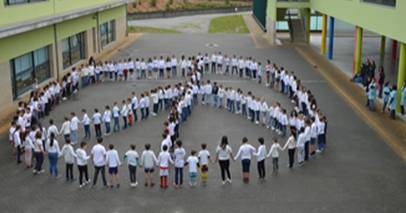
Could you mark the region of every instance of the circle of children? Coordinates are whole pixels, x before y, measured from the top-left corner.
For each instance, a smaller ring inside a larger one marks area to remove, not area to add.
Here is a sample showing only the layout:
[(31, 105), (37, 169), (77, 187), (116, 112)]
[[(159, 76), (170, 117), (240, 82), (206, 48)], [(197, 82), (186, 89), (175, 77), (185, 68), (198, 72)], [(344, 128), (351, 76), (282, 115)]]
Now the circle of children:
[[(88, 161), (92, 160), (94, 167), (93, 186), (96, 186), (99, 174), (105, 187), (119, 187), (118, 170), (122, 163), (114, 144), (109, 144), (106, 151), (102, 138), (132, 127), (137, 122), (148, 119), (150, 112), (150, 99), (152, 103), (152, 116), (165, 111), (170, 114), (164, 123), (163, 140), (157, 157), (150, 144), (146, 144), (141, 156), (137, 152), (134, 143), (123, 156), (128, 165), (131, 188), (138, 185), (136, 175), (137, 167), (142, 167), (145, 174), (145, 186), (154, 186), (153, 175), (155, 168), (159, 168), (161, 188), (168, 188), (168, 176), (170, 164), (174, 164), (175, 169), (174, 184), (176, 188), (183, 185), (183, 167), (189, 166), (189, 184), (196, 187), (199, 175), (202, 185), (207, 184), (209, 164), (219, 162), (223, 184), (231, 183), (230, 160), (242, 159), (243, 182), (248, 184), (251, 158), (256, 157), (259, 177), (265, 180), (265, 158), (272, 158), (273, 171), (277, 173), (279, 152), (287, 149), (289, 160), (288, 168), (293, 168), (296, 155), (299, 166), (316, 154), (323, 151), (326, 146), (326, 137), (327, 121), (318, 108), (314, 96), (301, 83), (294, 74), (268, 61), (265, 66), (251, 58), (228, 57), (219, 53), (210, 57), (199, 53), (196, 57), (182, 58), (179, 65), (175, 57), (166, 60), (154, 58), (147, 63), (142, 59), (134, 62), (130, 59), (126, 62), (97, 64), (93, 60), (89, 60), (90, 65), (78, 70), (74, 69), (62, 79), (61, 83), (55, 82), (32, 92), (29, 102), (21, 102), (10, 129), (9, 139), (14, 148), (19, 164), (23, 156), (27, 168), (33, 168), (34, 176), (44, 172), (43, 165), (45, 155), (48, 156), (50, 174), (58, 179), (58, 158), (63, 157), (66, 165), (66, 181), (74, 181), (73, 167), (76, 162), (79, 174), (79, 184), (81, 188), (91, 183), (88, 173)], [(287, 137), (287, 143), (282, 147), (275, 138), (268, 153), (263, 138), (258, 138), (258, 150), (248, 143), (247, 138), (243, 138), (238, 152), (234, 155), (225, 135), (215, 150), (215, 157), (211, 158), (208, 146), (202, 143), (200, 151), (191, 150), (189, 157), (185, 160), (186, 152), (179, 137), (179, 126), (186, 121), (194, 106), (200, 102), (203, 105), (219, 108), (245, 117), (254, 123), (270, 129), (278, 134), (283, 138)], [(90, 112), (85, 109), (81, 112), (82, 120), (73, 111), (69, 117), (65, 117), (61, 128), (57, 127), (51, 118), (47, 128), (42, 125), (40, 120), (62, 101), (68, 99), (79, 91), (79, 80), (83, 86), (109, 81), (117, 81), (131, 79), (144, 79), (156, 74), (156, 78), (165, 78), (165, 69), (167, 78), (176, 78), (179, 69), (186, 80), (184, 84), (180, 83), (155, 88), (138, 96), (133, 91), (131, 97), (104, 109), (95, 109)], [(218, 84), (209, 80), (202, 82), (202, 76), (206, 73), (233, 75), (253, 80), (261, 84), (264, 77), (265, 86), (278, 91), (289, 97), (295, 106), (289, 115), (279, 102), (269, 104), (249, 91), (245, 93), (241, 90)], [(94, 130), (97, 142), (91, 149), (89, 156), (87, 152), (88, 144), (84, 142), (78, 143), (79, 126), (83, 126), (84, 134), (83, 141), (89, 141)], [(63, 135), (65, 143), (61, 149), (56, 139), (57, 135)], [(107, 167), (110, 180), (106, 182), (105, 172)], [(286, 137), (289, 128), (291, 134)], [(35, 160), (35, 167), (32, 161), (33, 156)]]
[[(391, 119), (396, 119), (396, 111), (398, 103), (398, 87), (402, 85), (392, 84), (391, 86), (389, 81), (385, 81), (385, 77), (386, 78), (383, 66), (380, 66), (379, 69), (378, 74), (375, 73), (376, 68), (375, 61), (372, 61), (367, 58), (366, 62), (362, 64), (361, 68), (361, 72), (357, 73), (351, 80), (356, 83), (362, 84), (364, 86), (367, 98), (366, 105), (371, 111), (375, 111), (377, 98), (381, 98), (383, 102), (382, 108), (382, 112), (386, 113), (386, 110), (389, 110)], [(400, 112), (403, 117), (405, 115), (406, 99), (406, 81), (404, 81), (401, 89), (400, 100)]]

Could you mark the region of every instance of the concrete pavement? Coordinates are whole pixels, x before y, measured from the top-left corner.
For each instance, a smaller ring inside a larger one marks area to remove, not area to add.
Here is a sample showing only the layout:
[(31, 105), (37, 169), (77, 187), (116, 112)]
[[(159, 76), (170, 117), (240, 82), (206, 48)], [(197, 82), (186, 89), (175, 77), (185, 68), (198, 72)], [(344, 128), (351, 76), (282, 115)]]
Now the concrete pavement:
[[(406, 178), (405, 161), (398, 157), (373, 129), (328, 85), (323, 77), (292, 48), (280, 47), (257, 49), (249, 35), (212, 35), (200, 34), (158, 35), (146, 34), (136, 42), (121, 50), (114, 58), (143, 57), (166, 54), (192, 54), (219, 51), (229, 54), (252, 56), (263, 62), (268, 58), (289, 70), (294, 70), (316, 97), (321, 108), (328, 118), (328, 148), (324, 154), (318, 156), (302, 167), (297, 167), (292, 170), (286, 169), (287, 153), (282, 153), (280, 161), (280, 171), (278, 175), (271, 175), (271, 162), (267, 161), (267, 181), (257, 182), (255, 164), (252, 165), (252, 182), (247, 186), (240, 181), (240, 162), (233, 162), (231, 167), (233, 179), (233, 185), (221, 186), (218, 165), (210, 165), (209, 183), (206, 188), (199, 187), (192, 189), (186, 186), (180, 190), (176, 190), (171, 187), (165, 192), (157, 188), (152, 189), (141, 186), (133, 190), (127, 186), (128, 174), (125, 167), (120, 168), (120, 179), (123, 186), (118, 190), (107, 190), (99, 188), (79, 190), (77, 183), (71, 184), (64, 183), (64, 179), (56, 180), (49, 178), (47, 174), (33, 177), (30, 171), (25, 170), (21, 165), (16, 167), (4, 135), (1, 140), (0, 152), (0, 204), (3, 212), (135, 212), (312, 212), (403, 212), (406, 207), (404, 200), (406, 196)], [(274, 134), (265, 128), (254, 125), (239, 116), (207, 107), (199, 106), (194, 110), (192, 115), (185, 125), (181, 127), (181, 137), (187, 150), (198, 148), (200, 143), (207, 142), (212, 153), (222, 135), (228, 135), (232, 147), (236, 152), (242, 136), (247, 136), (252, 144), (257, 146), (256, 137), (265, 137), (268, 148)], [(162, 84), (167, 84), (174, 81), (153, 82), (139, 81), (140, 82), (108, 83), (95, 87), (86, 88), (78, 94), (75, 100), (64, 103), (50, 114), (60, 124), (64, 115), (72, 111), (79, 112), (81, 108), (90, 109), (103, 106), (127, 97), (131, 91), (141, 92)], [(163, 121), (167, 115), (163, 114), (144, 122), (129, 130), (106, 138), (105, 144), (115, 143), (120, 153), (124, 152), (130, 143), (136, 143), (139, 151), (145, 142), (151, 143), (154, 150), (158, 150)], [(278, 100), (285, 106), (289, 106), (289, 101), (278, 93), (249, 81), (208, 75), (207, 79), (223, 81), (227, 85), (239, 87), (245, 91), (251, 90), (269, 100)], [(219, 44), (216, 48), (208, 47), (210, 43)], [(140, 184), (144, 174), (138, 173)], [(60, 171), (64, 169), (63, 162), (60, 161)], [(169, 180), (174, 180), (172, 172)]]

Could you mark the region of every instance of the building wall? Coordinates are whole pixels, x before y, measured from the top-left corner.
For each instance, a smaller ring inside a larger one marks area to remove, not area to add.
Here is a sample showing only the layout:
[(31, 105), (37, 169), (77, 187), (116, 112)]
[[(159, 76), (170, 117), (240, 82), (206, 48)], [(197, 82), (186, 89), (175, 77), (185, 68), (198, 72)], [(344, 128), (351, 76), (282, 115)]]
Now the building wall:
[(0, 0), (0, 26), (3, 25), (13, 24), (14, 23), (49, 16), (74, 10), (89, 8), (100, 4), (113, 2), (117, 2), (117, 0), (48, 0), (43, 2), (39, 2), (22, 4), (6, 6), (3, 2), (5, 0)]
[[(42, 83), (42, 85), (54, 80), (59, 79), (65, 74), (70, 71), (72, 67), (77, 67), (85, 63), (90, 56), (96, 56), (101, 53), (97, 47), (99, 42), (97, 28), (97, 23), (101, 24), (107, 21), (115, 20), (115, 41), (111, 43), (103, 49), (103, 52), (113, 49), (126, 37), (127, 24), (126, 19), (126, 6), (122, 6), (112, 9), (74, 19), (64, 22), (8, 37), (0, 39), (0, 76), (0, 89), (3, 93), (0, 97), (0, 112), (8, 111), (13, 112), (18, 101), (26, 98), (29, 93), (28, 91), (13, 101), (12, 78), (12, 73), (10, 60), (14, 58), (25, 54), (31, 51), (50, 45), (49, 55), (52, 78)], [(68, 37), (81, 32), (85, 32), (85, 50), (86, 58), (63, 70), (62, 57), (62, 40)], [(93, 37), (93, 28), (96, 33), (96, 42)]]
[(314, 10), (328, 15), (353, 25), (359, 26), (365, 29), (388, 37), (402, 42), (406, 44), (406, 28), (404, 27), (404, 20), (406, 20), (406, 0), (397, 0), (397, 4), (396, 7), (385, 6), (377, 4), (363, 2), (360, 0), (311, 0), (307, 3), (295, 2), (279, 2), (276, 0), (268, 0), (268, 10), (267, 15), (272, 19), (276, 19), (277, 13), (277, 8), (300, 8), (309, 7)]

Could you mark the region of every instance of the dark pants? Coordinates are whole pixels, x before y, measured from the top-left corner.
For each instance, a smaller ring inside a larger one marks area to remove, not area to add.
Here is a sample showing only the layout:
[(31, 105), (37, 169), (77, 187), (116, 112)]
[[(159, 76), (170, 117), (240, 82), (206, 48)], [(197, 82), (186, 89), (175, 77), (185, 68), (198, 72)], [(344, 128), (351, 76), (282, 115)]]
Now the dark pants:
[(73, 164), (67, 163), (66, 164), (66, 179), (67, 181), (72, 180), (74, 179), (73, 172)]
[(273, 171), (277, 171), (279, 169), (279, 165), (278, 164), (279, 158), (277, 157), (273, 158), (272, 159), (273, 167)]
[(304, 146), (305, 150), (305, 161), (308, 161), (309, 159), (309, 141), (306, 141), (305, 144), (305, 148)]
[(87, 165), (83, 165), (83, 166), (78, 165), (79, 175), (79, 182), (81, 186), (83, 183), (83, 177), (85, 177), (85, 179), (86, 183), (88, 180), (89, 182), (88, 171)]
[(96, 124), (94, 125), (96, 137), (98, 138), (102, 137), (101, 126), (100, 124)]
[(289, 161), (289, 168), (292, 168), (294, 163), (295, 148), (291, 149), (288, 149)]
[(136, 166), (128, 165), (130, 177), (130, 182), (132, 183), (136, 183), (136, 171), (137, 167)]
[(21, 154), (22, 152), (21, 147), (19, 144), (16, 148), (16, 152), (17, 162), (18, 164), (21, 163)]
[(38, 172), (42, 170), (42, 166), (44, 159), (44, 154), (41, 152), (34, 152), (34, 156), (36, 160), (35, 169)]
[(229, 168), (230, 164), (230, 161), (228, 160), (219, 160), (219, 163), (221, 171), (221, 176), (223, 181), (225, 181), (226, 180), (225, 175), (226, 172), (227, 174), (228, 179), (231, 179), (231, 176)]
[(182, 185), (183, 183), (183, 168), (181, 168), (175, 167), (175, 184), (178, 185)]
[(95, 166), (94, 177), (93, 181), (93, 185), (96, 185), (97, 183), (97, 181), (99, 173), (101, 174), (102, 182), (103, 180), (103, 185), (106, 186), (107, 184), (105, 174), (105, 166)]
[(260, 178), (265, 178), (265, 160), (262, 160), (257, 162), (258, 173)]

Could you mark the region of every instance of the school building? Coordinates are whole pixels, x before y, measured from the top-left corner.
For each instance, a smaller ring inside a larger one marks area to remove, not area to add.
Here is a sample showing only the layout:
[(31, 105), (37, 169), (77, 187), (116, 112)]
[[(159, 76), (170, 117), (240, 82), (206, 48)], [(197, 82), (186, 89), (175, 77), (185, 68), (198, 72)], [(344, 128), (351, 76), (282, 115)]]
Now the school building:
[(0, 110), (3, 112), (14, 109), (15, 104), (21, 99), (27, 96), (37, 81), (40, 86), (60, 78), (74, 67), (86, 62), (90, 56), (96, 56), (115, 47), (121, 40), (127, 36), (127, 6), (128, 0), (0, 0), (0, 88), (1, 92), (0, 101)]
[[(397, 72), (398, 100), (400, 100), (401, 94), (400, 90), (406, 78), (406, 30), (405, 26), (406, 16), (406, 0), (254, 0), (253, 14), (260, 26), (266, 31), (267, 37), (271, 42), (275, 42), (277, 29), (282, 27), (279, 25), (285, 23), (286, 27), (290, 35), (290, 39), (294, 42), (303, 42), (305, 43), (310, 41), (311, 31), (317, 30), (321, 30), (321, 38), (320, 53), (332, 61), (334, 54), (334, 50), (335, 30), (337, 21), (345, 22), (352, 25), (354, 30), (354, 38), (352, 68), (353, 74), (359, 73), (361, 69), (363, 49), (363, 35), (365, 31), (373, 32), (381, 36), (380, 43), (380, 63), (383, 65), (387, 40), (391, 41), (391, 52), (393, 61), (387, 63), (392, 63), (397, 65)], [(319, 17), (320, 23), (314, 22), (313, 19)]]

